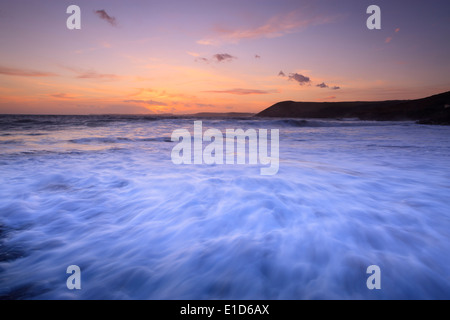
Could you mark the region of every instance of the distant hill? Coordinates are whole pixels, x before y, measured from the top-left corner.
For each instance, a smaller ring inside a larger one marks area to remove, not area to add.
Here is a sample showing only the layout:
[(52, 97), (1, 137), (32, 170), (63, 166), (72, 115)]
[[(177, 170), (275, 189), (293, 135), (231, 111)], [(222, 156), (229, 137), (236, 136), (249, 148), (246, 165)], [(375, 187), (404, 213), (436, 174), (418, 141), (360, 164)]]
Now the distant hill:
[(303, 102), (285, 101), (277, 103), (257, 114), (256, 117), (323, 118), (358, 118), (362, 120), (394, 121), (413, 120), (423, 124), (437, 124), (450, 125), (450, 91), (417, 100), (370, 101), (364, 102), (359, 101), (351, 102)]

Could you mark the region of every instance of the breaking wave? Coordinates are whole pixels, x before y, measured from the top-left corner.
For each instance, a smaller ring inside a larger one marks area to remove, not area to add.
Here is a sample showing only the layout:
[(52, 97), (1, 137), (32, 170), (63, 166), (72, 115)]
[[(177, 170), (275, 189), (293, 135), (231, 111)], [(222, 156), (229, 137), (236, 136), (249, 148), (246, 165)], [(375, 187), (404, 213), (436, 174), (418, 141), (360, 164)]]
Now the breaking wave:
[[(116, 120), (105, 126), (85, 125), (96, 121), (92, 117), (68, 118), (56, 131), (38, 121), (56, 121), (38, 117), (35, 123), (26, 121), (13, 127), (1, 126), (0, 189), (0, 298), (7, 299), (450, 299), (450, 235), (450, 204), (448, 198), (450, 187), (450, 128), (401, 123), (374, 123), (350, 121), (256, 119), (210, 119), (203, 122), (204, 129), (213, 127), (223, 131), (228, 128), (280, 128), (280, 169), (276, 176), (260, 176), (259, 165), (174, 165), (169, 156), (174, 144), (168, 143), (173, 129), (193, 129), (192, 119)], [(66, 288), (66, 268), (75, 264), (81, 268), (82, 290), (71, 291)], [(367, 270), (371, 264), (381, 268), (381, 290), (367, 290)]]

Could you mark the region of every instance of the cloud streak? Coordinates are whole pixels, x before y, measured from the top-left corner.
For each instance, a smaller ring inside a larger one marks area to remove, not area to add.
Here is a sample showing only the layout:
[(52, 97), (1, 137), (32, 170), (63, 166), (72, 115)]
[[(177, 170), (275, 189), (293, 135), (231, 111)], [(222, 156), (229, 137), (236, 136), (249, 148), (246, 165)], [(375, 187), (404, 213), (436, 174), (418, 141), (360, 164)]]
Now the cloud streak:
[(114, 74), (102, 74), (92, 70), (91, 70), (80, 73), (77, 77), (77, 78), (82, 79), (105, 79), (114, 80), (119, 78), (120, 77)]
[[(388, 44), (393, 40), (393, 36), (389, 36), (385, 39), (385, 43)], [(396, 28), (395, 31), (395, 33), (398, 33), (400, 30), (400, 28)]]
[(168, 104), (163, 102), (151, 100), (139, 100), (133, 99), (135, 100), (125, 100), (122, 102), (129, 103), (133, 103), (144, 104), (152, 106), (168, 106)]
[(51, 94), (48, 96), (59, 99), (63, 99), (72, 100), (76, 98), (65, 93), (58, 93), (56, 94)]
[(224, 94), (244, 95), (261, 95), (274, 93), (273, 91), (269, 91), (253, 89), (249, 89), (235, 88), (236, 89), (222, 90), (218, 90), (204, 91), (202, 92), (211, 93), (216, 93), (221, 94), (226, 93)]
[(198, 61), (207, 63), (214, 62), (218, 63), (225, 62), (230, 62), (238, 58), (227, 53), (217, 53), (219, 54), (214, 54), (211, 59), (208, 59), (204, 57), (197, 57), (195, 60), (197, 63)]
[[(272, 17), (263, 24), (252, 28), (240, 29), (231, 29), (224, 27), (216, 27), (214, 31), (220, 40), (226, 42), (239, 42), (240, 40), (266, 38), (273, 38), (280, 37), (287, 34), (297, 32), (309, 26), (324, 24), (332, 22), (335, 18), (328, 17), (321, 15), (306, 16), (303, 12), (297, 11), (293, 11), (286, 14), (280, 14)], [(198, 40), (197, 43), (205, 45), (216, 45), (219, 41), (210, 38)]]
[(47, 77), (56, 76), (56, 74), (49, 72), (45, 72), (32, 70), (16, 68), (12, 68), (1, 66), (0, 67), (0, 74), (3, 75), (13, 76), (34, 77)]
[(102, 9), (103, 10), (97, 10), (93, 12), (101, 19), (104, 20), (113, 26), (117, 26), (117, 22), (115, 17), (111, 17), (106, 11)]
[(98, 73), (97, 71), (90, 69), (92, 70), (83, 70), (78, 68), (66, 67), (62, 67), (73, 72), (77, 74), (76, 78), (81, 79), (89, 79), (110, 80), (116, 80), (120, 78), (118, 75), (114, 74)]

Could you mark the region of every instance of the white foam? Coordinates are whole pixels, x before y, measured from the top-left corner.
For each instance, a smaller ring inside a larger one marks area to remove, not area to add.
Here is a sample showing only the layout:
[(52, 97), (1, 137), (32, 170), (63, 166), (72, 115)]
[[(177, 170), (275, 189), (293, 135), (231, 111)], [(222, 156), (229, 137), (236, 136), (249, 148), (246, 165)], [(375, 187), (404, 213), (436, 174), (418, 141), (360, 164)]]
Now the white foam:
[[(86, 126), (46, 132), (41, 136), (26, 136), (19, 132), (6, 138), (13, 141), (19, 134), (21, 143), (0, 156), (1, 180), (0, 224), (5, 228), (3, 246), (17, 253), (0, 264), (0, 296), (51, 299), (303, 299), (330, 298), (357, 299), (450, 298), (450, 259), (448, 254), (450, 222), (450, 142), (449, 127), (432, 127), (409, 124), (364, 125), (305, 127), (271, 125), (269, 120), (236, 121), (236, 128), (280, 128), (280, 167), (277, 176), (261, 176), (256, 165), (174, 165), (169, 157), (173, 144), (166, 139), (175, 128), (192, 127), (192, 121), (169, 119), (149, 122), (125, 122), (104, 127)], [(72, 292), (66, 288), (66, 268), (70, 265), (79, 265), (82, 273), (82, 290)], [(366, 268), (374, 264), (380, 266), (382, 273), (382, 289), (370, 291), (366, 286)], [(233, 120), (204, 120), (204, 127), (229, 128)]]

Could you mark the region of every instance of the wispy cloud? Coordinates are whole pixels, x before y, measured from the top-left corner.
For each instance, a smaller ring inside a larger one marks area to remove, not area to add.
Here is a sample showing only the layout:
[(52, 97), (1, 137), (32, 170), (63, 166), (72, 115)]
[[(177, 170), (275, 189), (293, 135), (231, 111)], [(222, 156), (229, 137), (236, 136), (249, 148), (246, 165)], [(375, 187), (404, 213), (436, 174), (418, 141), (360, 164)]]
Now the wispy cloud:
[(209, 63), (210, 61), (210, 60), (204, 57), (199, 57), (195, 59), (196, 62), (200, 62)]
[(125, 100), (122, 102), (129, 103), (133, 103), (144, 104), (154, 106), (168, 106), (168, 104), (163, 102), (151, 100), (138, 100), (135, 99), (131, 100)]
[(291, 73), (288, 78), (290, 78), (288, 79), (294, 81), (298, 82), (301, 85), (309, 84), (311, 83), (311, 79), (308, 77), (301, 74), (295, 73)]
[(233, 60), (237, 59), (237, 57), (230, 55), (232, 54), (224, 53), (220, 53), (218, 54), (214, 54), (211, 59), (210, 59), (203, 57), (198, 57), (194, 60), (197, 62), (203, 62), (207, 63), (214, 62), (218, 63), (225, 62), (230, 62)]
[[(214, 109), (217, 107), (212, 104), (200, 103), (190, 100), (196, 98), (192, 97), (191, 99), (187, 101), (184, 100), (182, 101), (167, 99), (167, 102), (163, 102), (154, 100), (134, 99), (125, 100), (122, 102), (126, 103), (145, 106), (150, 111), (150, 107), (154, 107), (153, 111), (160, 112), (176, 112), (179, 107), (183, 110), (190, 109), (208, 108), (210, 109)], [(168, 96), (174, 98), (183, 96), (179, 94), (169, 94)], [(148, 90), (151, 91), (156, 93), (156, 91)]]
[(188, 100), (195, 100), (197, 96), (188, 95), (180, 93), (175, 92), (168, 92), (165, 90), (158, 90), (150, 88), (136, 88), (136, 92), (127, 96), (131, 99), (138, 101), (159, 101), (174, 100), (172, 99), (185, 101)]
[(195, 42), (198, 44), (202, 45), (206, 45), (211, 46), (219, 45), (219, 42), (215, 40), (211, 39), (202, 39)]
[(330, 89), (337, 90), (342, 89), (338, 86), (334, 86)]
[(212, 104), (196, 103), (192, 103), (194, 104), (188, 104), (187, 103), (188, 107), (201, 108), (215, 108), (216, 106)]
[(278, 74), (278, 76), (285, 77), (286, 77), (286, 74), (282, 71), (281, 70)]
[(200, 54), (195, 52), (187, 51), (186, 53), (191, 56), (195, 57), (199, 57), (200, 55)]
[(78, 69), (80, 68), (66, 67), (66, 66), (62, 68), (64, 68), (73, 72), (77, 75), (76, 78), (81, 79), (94, 79), (113, 80), (117, 80), (121, 77), (115, 74), (99, 73), (97, 71), (90, 69), (91, 70)]
[(88, 71), (83, 72), (77, 76), (77, 78), (84, 79), (107, 79), (112, 80), (117, 79), (120, 77), (118, 75), (112, 74), (103, 74), (92, 70), (88, 70)]
[[(386, 44), (390, 43), (393, 39), (393, 36), (390, 36), (386, 38), (385, 41)], [(401, 28), (396, 28), (394, 32), (397, 34), (398, 32), (399, 34), (400, 29)]]
[(79, 49), (75, 51), (73, 51), (77, 54), (82, 54), (92, 52), (103, 49), (108, 49), (112, 48), (112, 45), (109, 43), (105, 41), (103, 41), (99, 43), (98, 46), (95, 47), (91, 47), (86, 49)]
[(242, 95), (260, 95), (267, 94), (276, 93), (276, 91), (270, 91), (253, 89), (249, 89), (235, 88), (236, 89), (222, 90), (218, 90), (204, 91), (202, 92), (211, 93), (218, 93), (223, 94), (223, 93), (227, 94)]
[(0, 67), (0, 74), (3, 75), (14, 76), (35, 77), (45, 77), (56, 76), (56, 74), (49, 72), (45, 72), (26, 69), (16, 68), (12, 68), (1, 66)]
[(107, 22), (113, 26), (117, 26), (117, 21), (115, 17), (111, 17), (106, 11), (102, 9), (103, 10), (98, 10), (94, 11), (96, 15)]
[(49, 96), (54, 98), (61, 99), (72, 100), (76, 98), (72, 96), (65, 93), (58, 93), (56, 94), (50, 94)]
[(263, 24), (259, 26), (242, 29), (233, 29), (225, 27), (216, 27), (215, 30), (216, 37), (212, 37), (199, 40), (197, 43), (207, 45), (214, 45), (221, 42), (238, 42), (245, 39), (272, 38), (280, 37), (287, 34), (297, 32), (309, 26), (329, 23), (335, 19), (333, 18), (320, 15), (312, 15), (307, 17), (305, 13), (298, 11), (294, 11), (286, 14), (280, 14), (272, 17)]

